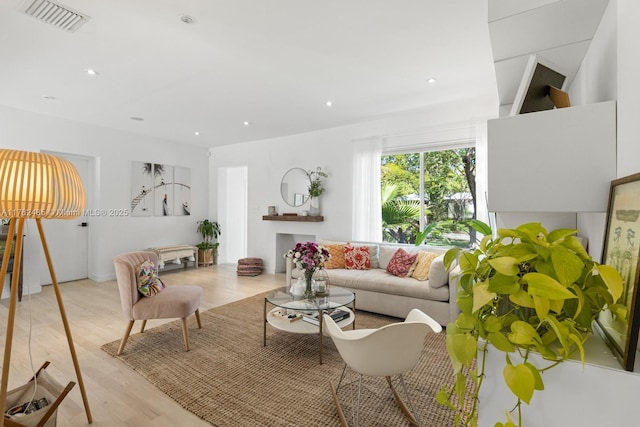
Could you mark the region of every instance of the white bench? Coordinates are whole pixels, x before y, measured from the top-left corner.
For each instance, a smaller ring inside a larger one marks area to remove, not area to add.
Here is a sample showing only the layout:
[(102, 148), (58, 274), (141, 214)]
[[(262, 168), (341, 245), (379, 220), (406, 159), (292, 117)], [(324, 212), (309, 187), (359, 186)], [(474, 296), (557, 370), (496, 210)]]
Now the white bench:
[(164, 269), (166, 264), (182, 265), (183, 262), (193, 262), (195, 267), (197, 268), (197, 247), (190, 245), (172, 245), (174, 246), (169, 246), (150, 248), (149, 249), (157, 254), (159, 262), (159, 269)]

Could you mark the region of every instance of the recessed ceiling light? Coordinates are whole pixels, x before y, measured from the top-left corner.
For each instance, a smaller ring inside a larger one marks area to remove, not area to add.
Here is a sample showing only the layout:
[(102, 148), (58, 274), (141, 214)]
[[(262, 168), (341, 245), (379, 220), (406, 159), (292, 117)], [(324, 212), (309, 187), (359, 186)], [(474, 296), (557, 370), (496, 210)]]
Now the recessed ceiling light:
[(144, 118), (136, 116), (132, 116), (131, 118), (130, 116), (130, 120), (137, 121), (144, 121)]
[(98, 74), (100, 73), (93, 69), (85, 69), (85, 71), (88, 75), (95, 76), (100, 75)]
[(429, 83), (435, 83), (436, 81), (436, 79), (434, 78), (430, 78), (426, 81)]
[(332, 101), (326, 101), (325, 105), (328, 107), (331, 107), (332, 105)]
[(249, 124), (249, 121), (244, 121), (243, 124), (245, 126), (249, 126), (250, 122)]
[(200, 134), (200, 132), (199, 131), (195, 131), (194, 134), (195, 136), (199, 136)]
[(190, 24), (194, 22), (194, 20), (191, 16), (187, 15), (181, 15), (180, 18), (181, 21), (186, 24)]

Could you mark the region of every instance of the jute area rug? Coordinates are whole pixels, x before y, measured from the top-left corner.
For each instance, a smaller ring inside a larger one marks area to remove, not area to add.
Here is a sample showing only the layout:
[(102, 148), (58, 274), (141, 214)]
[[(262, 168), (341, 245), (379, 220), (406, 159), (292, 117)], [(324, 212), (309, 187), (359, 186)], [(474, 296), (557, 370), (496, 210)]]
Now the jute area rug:
[[(325, 336), (323, 364), (319, 365), (317, 335), (290, 334), (267, 326), (267, 345), (263, 347), (263, 307), (265, 293), (201, 313), (202, 329), (196, 329), (195, 318), (190, 318), (190, 352), (184, 352), (180, 321), (165, 324), (131, 336), (122, 356), (115, 356), (120, 340), (103, 345), (101, 349), (125, 363), (185, 408), (215, 426), (341, 426), (330, 392), (329, 381), (336, 386), (344, 365), (330, 338)], [(404, 376), (423, 426), (449, 427), (454, 425), (453, 412), (435, 403), (435, 394), (443, 384), (451, 384), (453, 378), (442, 334), (428, 334), (422, 359), (416, 368)], [(384, 379), (365, 377), (360, 418), (361, 426), (406, 426), (411, 425), (398, 408)], [(376, 328), (399, 319), (358, 311), (356, 318), (356, 328)], [(338, 392), (348, 419), (351, 413), (349, 388), (343, 385)], [(357, 380), (355, 372), (351, 379)]]

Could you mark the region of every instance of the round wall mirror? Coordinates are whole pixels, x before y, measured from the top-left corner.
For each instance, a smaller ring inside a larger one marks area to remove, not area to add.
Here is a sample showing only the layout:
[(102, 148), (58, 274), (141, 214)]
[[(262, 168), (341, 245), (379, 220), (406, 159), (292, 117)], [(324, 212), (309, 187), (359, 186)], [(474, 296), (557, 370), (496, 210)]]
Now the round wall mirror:
[(296, 207), (302, 206), (309, 199), (308, 190), (311, 182), (307, 172), (301, 168), (292, 168), (284, 174), (281, 184), (281, 194), (283, 199), (289, 206)]

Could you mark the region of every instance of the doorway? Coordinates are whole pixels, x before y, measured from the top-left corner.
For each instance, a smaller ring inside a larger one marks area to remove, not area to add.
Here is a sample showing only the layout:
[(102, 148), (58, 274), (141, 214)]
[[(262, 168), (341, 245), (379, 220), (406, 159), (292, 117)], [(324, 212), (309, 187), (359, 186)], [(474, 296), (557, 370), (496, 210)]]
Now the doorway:
[(221, 263), (234, 263), (238, 260), (247, 256), (247, 214), (248, 192), (248, 166), (239, 166), (237, 167), (224, 167), (219, 169), (218, 176), (218, 217), (223, 234), (220, 239), (219, 258)]
[[(43, 229), (56, 275), (57, 280), (59, 283), (88, 278), (89, 252), (89, 226), (91, 218), (86, 215), (92, 205), (91, 201), (93, 196), (93, 182), (94, 159), (90, 157), (61, 153), (46, 152), (69, 161), (76, 167), (84, 186), (85, 191), (86, 205), (85, 211), (81, 217), (65, 220), (42, 220)], [(40, 281), (42, 285), (51, 284), (51, 277), (45, 261), (40, 270)]]

